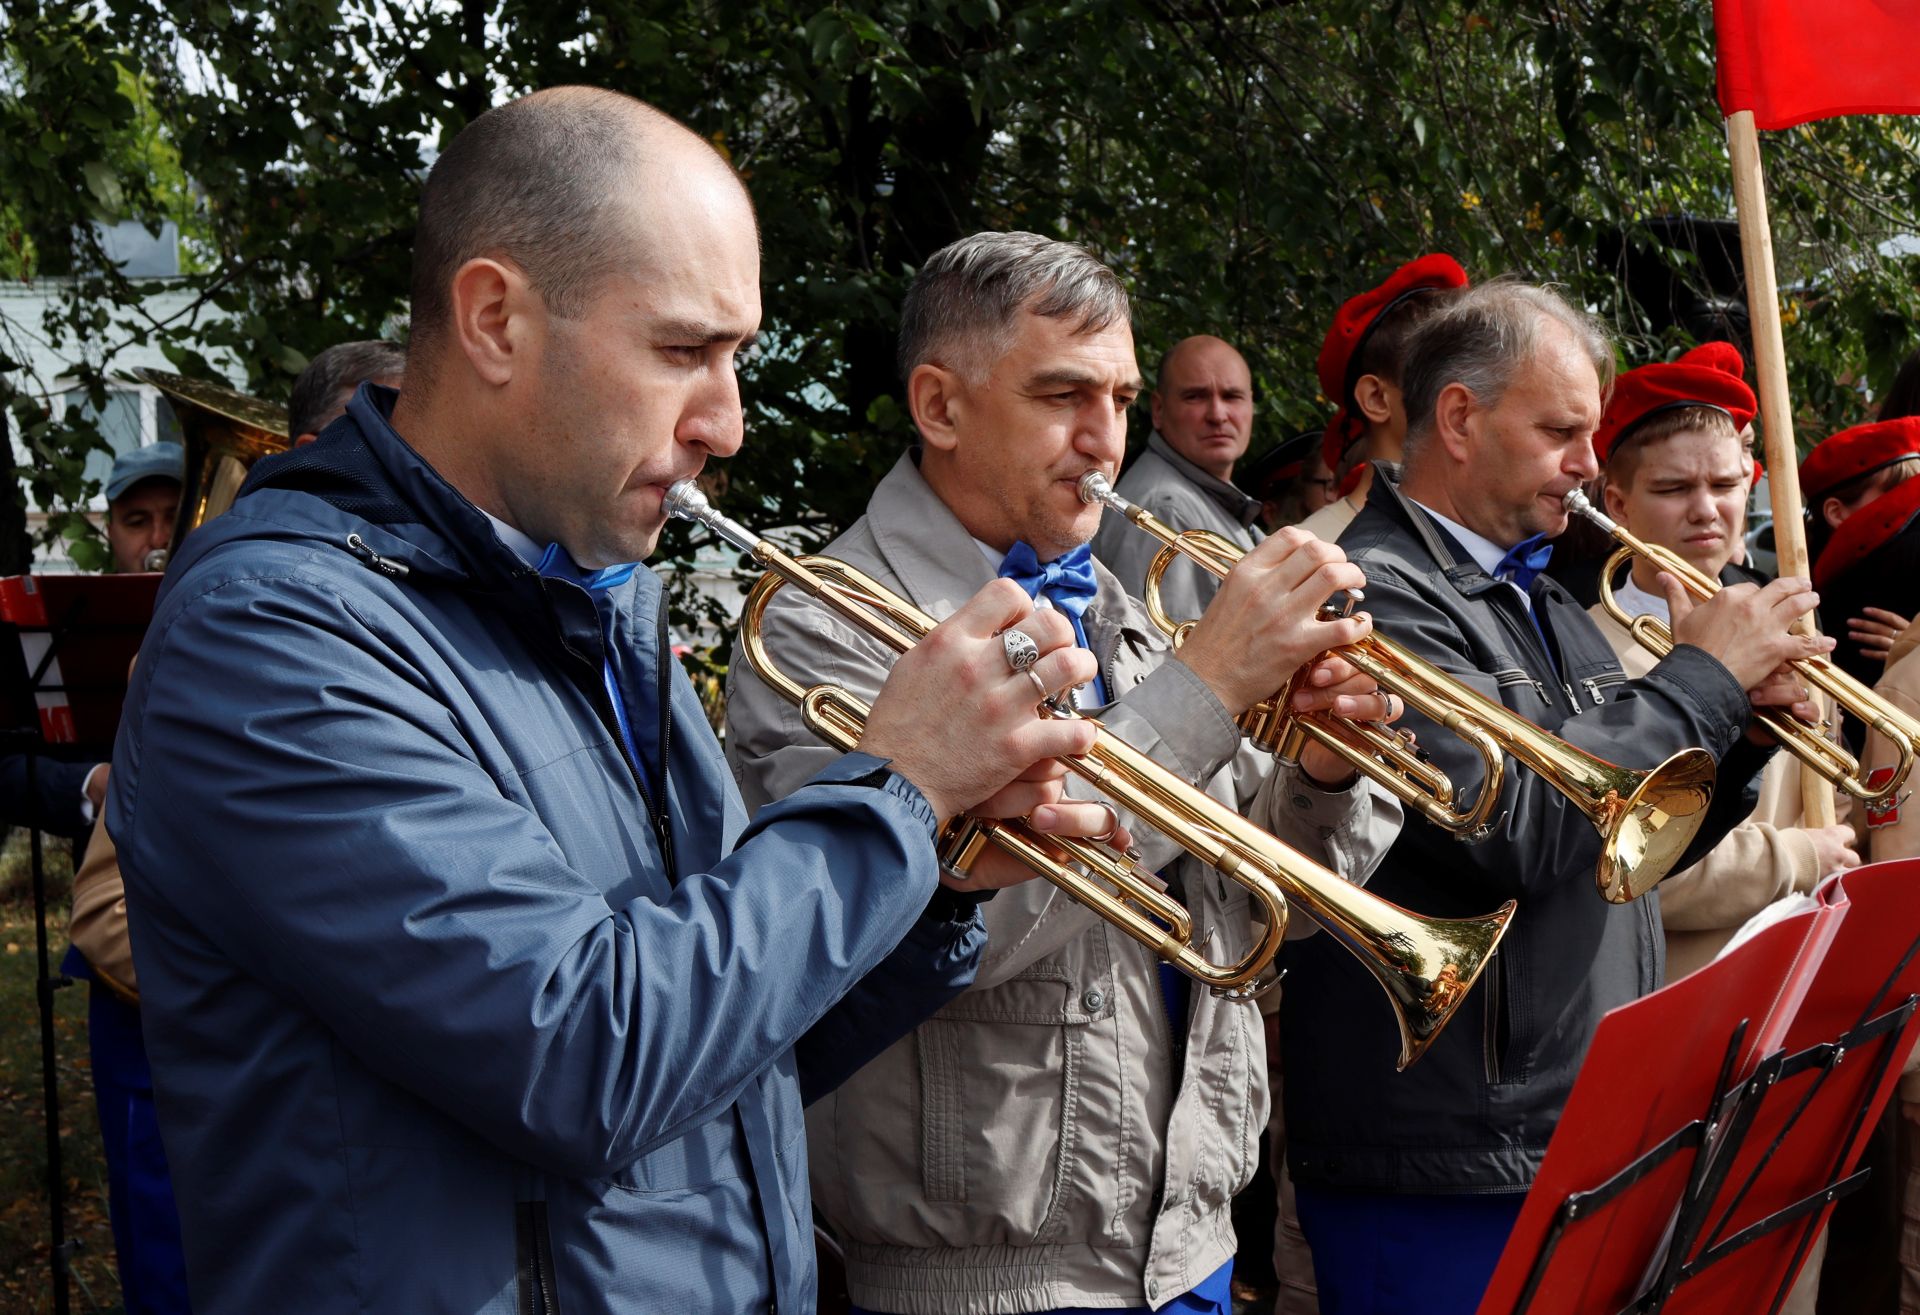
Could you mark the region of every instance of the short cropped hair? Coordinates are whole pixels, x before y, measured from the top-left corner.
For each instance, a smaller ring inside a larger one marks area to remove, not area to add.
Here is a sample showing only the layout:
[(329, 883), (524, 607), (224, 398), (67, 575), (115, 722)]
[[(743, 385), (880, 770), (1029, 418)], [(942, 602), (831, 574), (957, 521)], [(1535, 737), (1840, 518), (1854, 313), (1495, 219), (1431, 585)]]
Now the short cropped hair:
[(1130, 320), (1130, 304), (1119, 276), (1084, 247), (1026, 232), (981, 233), (959, 240), (934, 253), (919, 270), (903, 301), (897, 361), (904, 382), (918, 365), (936, 362), (977, 381), (1011, 344), (1017, 315), (1023, 311), (1073, 322), (1075, 333), (1097, 332)]
[(464, 127), (433, 165), (423, 191), (413, 250), (411, 341), (416, 364), (450, 317), (449, 283), (460, 266), (481, 255), (500, 255), (523, 270), (551, 313), (566, 318), (583, 312), (607, 274), (631, 252), (630, 210), (622, 201), (642, 161), (644, 122), (675, 123), (667, 116), (633, 97), (596, 88), (562, 87), (524, 97), (489, 110)]
[(289, 401), (289, 432), (293, 436), (316, 432), (333, 417), (340, 394), (356, 388), (362, 382), (401, 377), (408, 357), (402, 346), (382, 339), (337, 343), (316, 354), (295, 381)]
[(1517, 371), (1538, 349), (1545, 321), (1557, 323), (1569, 331), (1596, 371), (1603, 401), (1612, 388), (1616, 361), (1608, 333), (1594, 317), (1572, 306), (1552, 289), (1505, 277), (1463, 289), (1422, 323), (1408, 342), (1400, 383), (1408, 420), (1407, 445), (1410, 454), (1433, 432), (1438, 397), (1449, 384), (1462, 384), (1482, 406), (1496, 406)]
[(1703, 433), (1716, 438), (1739, 438), (1732, 419), (1727, 412), (1713, 406), (1675, 406), (1649, 415), (1616, 440), (1608, 455), (1605, 470), (1607, 481), (1623, 489), (1631, 489), (1644, 453), (1656, 444), (1684, 433)]

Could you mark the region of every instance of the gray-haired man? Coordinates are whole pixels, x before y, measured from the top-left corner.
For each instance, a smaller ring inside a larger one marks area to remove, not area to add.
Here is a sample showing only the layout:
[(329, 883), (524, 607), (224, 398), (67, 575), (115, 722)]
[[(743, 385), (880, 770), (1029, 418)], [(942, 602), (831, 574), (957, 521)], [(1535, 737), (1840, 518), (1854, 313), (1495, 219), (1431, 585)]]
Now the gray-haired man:
[[(1302, 1227), (1312, 1248), (1322, 1309), (1364, 1315), (1412, 1310), (1448, 1315), (1476, 1309), (1602, 1013), (1660, 986), (1663, 963), (1657, 891), (1625, 905), (1605, 902), (1593, 887), (1600, 842), (1590, 820), (1539, 774), (1508, 772), (1492, 836), (1471, 845), (1417, 817), (1399, 835), (1369, 888), (1405, 906), (1444, 917), (1514, 898), (1521, 905), (1480, 995), (1482, 1020), (1457, 1020), (1413, 1069), (1394, 1075), (1384, 1051), (1391, 1039), (1364, 998), (1366, 979), (1314, 941), (1294, 953), (1281, 1010), (1289, 1155)], [(1564, 496), (1598, 473), (1592, 443), (1614, 357), (1599, 326), (1549, 291), (1506, 280), (1464, 291), (1416, 331), (1401, 373), (1409, 424), (1404, 472), (1379, 464), (1367, 503), (1340, 543), (1368, 575), (1367, 600), (1383, 633), (1491, 699), (1605, 759), (1642, 770), (1689, 746), (1704, 746), (1720, 764), (1714, 804), (1682, 867), (1706, 851), (1753, 807), (1747, 788), (1766, 755), (1745, 737), (1751, 700), (1792, 701), (1806, 695), (1768, 679), (1781, 662), (1831, 642), (1789, 636), (1788, 623), (1813, 605), (1806, 580), (1730, 589), (1691, 613), (1676, 605), (1678, 647), (1645, 677), (1627, 681), (1594, 621), (1542, 570), (1545, 539), (1565, 529)], [(1420, 743), (1463, 792), (1477, 791), (1481, 762), (1460, 738), (1414, 717)]]
[[(973, 988), (810, 1110), (808, 1126), (817, 1202), (843, 1238), (854, 1301), (875, 1312), (1033, 1312), (1084, 1306), (1226, 1312), (1233, 1239), (1228, 1202), (1249, 1176), (1266, 1115), (1264, 1048), (1255, 1008), (1192, 991), (1141, 947), (1041, 881), (1001, 891), (984, 910), (990, 942)], [(921, 442), (878, 485), (863, 519), (827, 549), (941, 617), (998, 574), (1016, 579), (1067, 615), (1098, 660), (1098, 677), (1076, 693), (1118, 735), (1348, 875), (1364, 874), (1399, 813), (1365, 786), (1343, 789), (1344, 768), (1324, 758), (1286, 769), (1242, 746), (1232, 719), (1329, 646), (1366, 633), (1366, 620), (1316, 621), (1328, 594), (1363, 582), (1337, 549), (1294, 530), (1275, 535), (1235, 570), (1176, 659), (1119, 582), (1086, 553), (1100, 510), (1079, 500), (1076, 481), (1092, 468), (1111, 474), (1124, 446), (1125, 411), (1139, 389), (1126, 297), (1115, 275), (1082, 249), (1026, 233), (978, 234), (934, 254), (922, 268), (903, 308), (900, 362)], [(750, 806), (784, 797), (830, 756), (787, 705), (749, 674), (733, 681), (728, 704), (729, 757)], [(836, 681), (863, 695), (880, 685), (890, 656), (803, 600), (781, 596), (767, 612), (767, 644), (802, 679)], [(1252, 944), (1247, 895), (1215, 873), (1181, 861), (1160, 837), (1135, 826), (1147, 862), (1168, 875), (1190, 908), (1206, 955), (1231, 961)], [(1316, 674), (1311, 703), (1366, 717), (1389, 711), (1370, 685), (1333, 661)]]
[(289, 399), (289, 431), (296, 447), (315, 441), (321, 431), (345, 413), (349, 401), (363, 382), (398, 390), (406, 368), (406, 350), (401, 345), (383, 340), (361, 340), (333, 344), (315, 355), (296, 380)]

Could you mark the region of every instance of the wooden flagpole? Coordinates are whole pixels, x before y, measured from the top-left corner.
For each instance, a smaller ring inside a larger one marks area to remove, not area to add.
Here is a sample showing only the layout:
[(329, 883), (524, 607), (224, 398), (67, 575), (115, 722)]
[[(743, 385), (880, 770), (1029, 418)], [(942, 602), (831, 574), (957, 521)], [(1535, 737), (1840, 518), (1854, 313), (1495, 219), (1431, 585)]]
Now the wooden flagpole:
[[(1788, 387), (1782, 321), (1757, 132), (1751, 110), (1740, 110), (1727, 117), (1727, 127), (1736, 210), (1742, 247), (1758, 393), (1764, 427), (1765, 465), (1769, 478), (1778, 575), (1811, 577), (1797, 476), (1798, 459)], [(1804, 827), (1832, 826), (1835, 822), (1834, 790), (1830, 783), (1801, 763)], [(1812, 630), (1811, 619), (1803, 619), (1802, 632)]]

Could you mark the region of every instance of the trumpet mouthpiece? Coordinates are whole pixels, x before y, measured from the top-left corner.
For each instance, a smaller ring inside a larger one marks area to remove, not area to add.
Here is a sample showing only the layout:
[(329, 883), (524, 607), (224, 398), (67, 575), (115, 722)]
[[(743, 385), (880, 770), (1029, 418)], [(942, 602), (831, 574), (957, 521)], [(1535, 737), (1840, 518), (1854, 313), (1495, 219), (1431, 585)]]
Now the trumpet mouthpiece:
[(690, 478), (678, 481), (670, 486), (663, 500), (663, 509), (668, 515), (695, 521), (701, 520), (702, 514), (713, 511), (710, 502), (694, 480)]
[(1569, 513), (1574, 513), (1584, 516), (1609, 533), (1613, 533), (1617, 528), (1616, 523), (1596, 507), (1580, 488), (1574, 488), (1563, 497), (1563, 504)]
[(1078, 482), (1078, 494), (1083, 503), (1111, 505), (1116, 495), (1110, 482), (1101, 471), (1094, 469), (1086, 472)]

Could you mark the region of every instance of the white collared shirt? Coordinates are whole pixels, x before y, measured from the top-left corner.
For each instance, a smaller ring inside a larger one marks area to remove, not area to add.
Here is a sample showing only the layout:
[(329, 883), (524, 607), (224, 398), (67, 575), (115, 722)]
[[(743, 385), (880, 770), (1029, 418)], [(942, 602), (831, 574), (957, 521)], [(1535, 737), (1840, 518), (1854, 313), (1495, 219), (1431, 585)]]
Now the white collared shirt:
[[(1477, 564), (1488, 576), (1497, 578), (1498, 569), (1508, 550), (1492, 541), (1443, 515), (1422, 503), (1416, 504), (1451, 533)], [(1514, 580), (1502, 581), (1513, 588), (1531, 613), (1532, 601), (1527, 591), (1521, 588)]]

